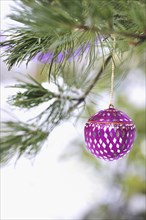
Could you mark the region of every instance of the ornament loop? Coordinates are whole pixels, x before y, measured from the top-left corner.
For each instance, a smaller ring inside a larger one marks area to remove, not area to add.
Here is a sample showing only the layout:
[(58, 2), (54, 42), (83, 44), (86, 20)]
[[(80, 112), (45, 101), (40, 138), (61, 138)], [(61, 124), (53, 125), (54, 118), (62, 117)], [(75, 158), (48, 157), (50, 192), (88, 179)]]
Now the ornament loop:
[(113, 44), (112, 55), (112, 66), (111, 81), (110, 96), (110, 103), (113, 103), (114, 87), (114, 81), (115, 67), (115, 60), (114, 62), (115, 58), (115, 48), (116, 42), (115, 35), (112, 34), (111, 36), (113, 40)]
[(114, 106), (115, 105), (111, 104), (110, 103), (109, 108), (114, 108)]

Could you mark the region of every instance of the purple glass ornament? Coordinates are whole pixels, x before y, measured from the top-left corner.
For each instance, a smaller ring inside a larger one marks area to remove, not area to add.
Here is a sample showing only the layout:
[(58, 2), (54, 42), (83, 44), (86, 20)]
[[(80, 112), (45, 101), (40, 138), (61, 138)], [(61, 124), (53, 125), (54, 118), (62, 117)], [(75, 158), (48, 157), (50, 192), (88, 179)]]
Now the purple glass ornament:
[(112, 107), (108, 108), (110, 109), (102, 110), (100, 111), (91, 117), (87, 122), (84, 129), (85, 139), (86, 145), (88, 150), (98, 158), (110, 161), (116, 160), (122, 157), (128, 153), (132, 147), (134, 141), (136, 136), (136, 131), (135, 126), (130, 118), (123, 112), (116, 109)]

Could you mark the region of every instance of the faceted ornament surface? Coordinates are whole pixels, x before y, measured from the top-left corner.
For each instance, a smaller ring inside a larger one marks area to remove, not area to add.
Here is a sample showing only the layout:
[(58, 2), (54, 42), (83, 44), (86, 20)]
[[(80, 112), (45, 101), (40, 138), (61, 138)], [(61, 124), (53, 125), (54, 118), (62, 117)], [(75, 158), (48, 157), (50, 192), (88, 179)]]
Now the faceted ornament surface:
[(87, 149), (98, 158), (111, 161), (116, 160), (126, 155), (131, 150), (136, 134), (135, 126), (132, 121), (125, 113), (114, 108), (109, 107), (111, 108), (104, 110), (100, 111), (91, 117), (87, 122), (85, 126), (84, 132), (86, 145)]

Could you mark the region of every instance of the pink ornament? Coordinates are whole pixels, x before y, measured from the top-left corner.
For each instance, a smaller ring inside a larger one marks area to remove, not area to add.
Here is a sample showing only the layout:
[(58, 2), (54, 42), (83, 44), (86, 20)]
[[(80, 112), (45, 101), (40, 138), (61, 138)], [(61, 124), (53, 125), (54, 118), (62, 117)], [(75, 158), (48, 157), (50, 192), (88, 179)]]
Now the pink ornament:
[(108, 108), (110, 109), (102, 110), (100, 111), (91, 117), (87, 122), (84, 129), (85, 139), (86, 145), (88, 150), (98, 158), (111, 161), (116, 160), (122, 157), (127, 154), (131, 150), (136, 134), (135, 126), (130, 118), (124, 113), (112, 107)]

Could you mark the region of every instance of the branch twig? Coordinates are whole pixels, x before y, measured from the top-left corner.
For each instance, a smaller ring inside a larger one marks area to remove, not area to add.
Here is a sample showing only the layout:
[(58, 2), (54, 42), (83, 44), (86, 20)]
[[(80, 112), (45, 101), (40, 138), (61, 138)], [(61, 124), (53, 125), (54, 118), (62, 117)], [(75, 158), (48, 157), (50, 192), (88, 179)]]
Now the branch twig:
[(110, 61), (112, 57), (112, 55), (109, 55), (106, 60), (104, 64), (103, 66), (102, 64), (102, 66), (95, 78), (85, 92), (84, 95), (76, 99), (71, 99), (78, 102), (72, 106), (72, 110), (74, 109), (80, 104), (85, 101), (86, 98), (95, 85), (99, 79), (105, 68), (108, 64)]
[(92, 90), (96, 83), (99, 79), (105, 68), (108, 64), (112, 57), (112, 55), (109, 55), (106, 60), (104, 64), (102, 66), (97, 75), (92, 83), (88, 88), (84, 94), (84, 96), (82, 97), (86, 98), (86, 97), (90, 92)]
[[(111, 30), (108, 30), (108, 35), (110, 36), (112, 34), (122, 36), (133, 38), (141, 40), (142, 42), (146, 40), (146, 33), (141, 34), (124, 32), (114, 32), (112, 31), (111, 33)], [(90, 27), (83, 25), (79, 25), (81, 26), (77, 26), (76, 29), (79, 30), (90, 31), (88, 30), (95, 32), (99, 32), (99, 29), (97, 27), (93, 26), (94, 27)]]

